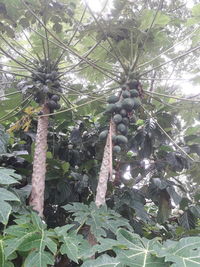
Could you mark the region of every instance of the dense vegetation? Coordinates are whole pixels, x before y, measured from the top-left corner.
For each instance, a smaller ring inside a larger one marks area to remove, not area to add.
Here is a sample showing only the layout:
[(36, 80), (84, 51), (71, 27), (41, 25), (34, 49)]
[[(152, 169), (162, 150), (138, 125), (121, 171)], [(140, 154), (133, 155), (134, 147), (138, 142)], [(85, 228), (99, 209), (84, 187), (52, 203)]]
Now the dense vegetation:
[[(114, 0), (111, 9), (107, 0), (99, 13), (93, 12), (86, 1), (74, 0), (0, 0), (0, 183), (0, 267), (11, 267), (80, 266), (84, 267), (103, 266), (158, 266), (180, 266), (194, 267), (200, 265), (200, 191), (199, 187), (200, 159), (200, 131), (199, 94), (194, 91), (199, 83), (200, 17), (200, 3), (193, 1), (191, 8), (182, 0), (171, 1), (141, 0)], [(181, 88), (188, 83), (188, 91), (185, 95)]]

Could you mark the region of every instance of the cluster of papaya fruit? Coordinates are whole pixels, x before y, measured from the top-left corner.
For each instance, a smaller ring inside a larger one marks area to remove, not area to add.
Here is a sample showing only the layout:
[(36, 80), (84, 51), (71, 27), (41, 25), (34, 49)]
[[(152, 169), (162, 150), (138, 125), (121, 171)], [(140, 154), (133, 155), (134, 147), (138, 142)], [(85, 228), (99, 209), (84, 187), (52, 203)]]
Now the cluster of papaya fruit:
[(37, 103), (43, 103), (45, 99), (45, 101), (50, 110), (51, 114), (56, 108), (56, 110), (60, 109), (60, 104), (58, 103), (60, 99), (60, 96), (56, 93), (62, 92), (61, 86), (60, 84), (58, 68), (56, 67), (54, 62), (50, 62), (42, 61), (38, 67), (37, 71), (33, 73), (32, 74), (32, 79), (37, 89), (35, 93), (34, 98)]
[[(139, 95), (139, 82), (136, 80), (131, 80), (126, 83), (126, 84), (122, 86), (119, 96), (115, 95), (110, 96), (107, 100), (108, 104), (105, 113), (106, 113), (110, 114), (112, 119), (116, 126), (116, 132), (117, 134), (112, 136), (113, 146), (113, 152), (116, 153), (120, 153), (122, 149), (122, 147), (128, 143), (128, 138), (127, 138), (130, 122), (136, 122), (136, 119), (135, 112), (141, 104), (141, 101)], [(101, 132), (99, 136), (100, 140), (102, 140), (107, 137), (108, 131), (106, 130), (102, 132)]]

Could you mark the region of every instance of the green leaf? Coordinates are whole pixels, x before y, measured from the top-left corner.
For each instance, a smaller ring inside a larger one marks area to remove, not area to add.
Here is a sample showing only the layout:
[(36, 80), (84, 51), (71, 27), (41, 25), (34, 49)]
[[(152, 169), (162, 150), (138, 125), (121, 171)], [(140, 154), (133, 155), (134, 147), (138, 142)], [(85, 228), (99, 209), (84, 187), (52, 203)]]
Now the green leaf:
[(91, 227), (91, 232), (96, 238), (107, 235), (107, 233), (104, 229), (109, 230), (113, 233), (116, 233), (117, 229), (120, 227), (124, 226), (130, 229), (131, 229), (130, 225), (129, 225), (127, 220), (123, 218), (117, 213), (112, 210), (107, 208), (106, 206), (101, 206), (99, 209), (93, 202), (88, 206), (81, 203), (73, 203), (73, 205), (69, 205), (63, 206), (64, 209), (70, 212), (74, 212), (73, 216), (75, 216), (75, 221), (79, 222), (81, 225), (85, 223)]
[(42, 251), (42, 253), (35, 251), (31, 251), (26, 259), (25, 258), (24, 266), (29, 267), (37, 266), (38, 267), (46, 267), (50, 265), (53, 265), (55, 260), (53, 255), (50, 253), (46, 251)]
[(200, 125), (196, 125), (198, 126), (190, 127), (186, 130), (185, 135), (192, 135), (200, 133)]
[(4, 267), (5, 265), (5, 256), (4, 247), (3, 240), (0, 240), (0, 267)]
[(121, 265), (119, 260), (111, 257), (107, 255), (103, 255), (101, 256), (95, 260), (89, 260), (85, 262), (80, 266), (83, 267), (95, 267), (93, 266), (98, 267), (120, 267), (120, 266), (122, 267), (122, 265)]
[(4, 168), (0, 167), (0, 184), (5, 185), (7, 185), (19, 183), (18, 180), (22, 179), (21, 178), (21, 176), (15, 173), (15, 170), (11, 169)]
[(196, 17), (199, 17), (200, 20), (200, 4), (198, 4), (196, 5), (192, 8), (192, 15)]
[(66, 162), (62, 164), (62, 167), (64, 174), (68, 172), (70, 167), (70, 166), (69, 162)]
[[(141, 21), (140, 29), (142, 30), (146, 30), (150, 28), (151, 26), (152, 28), (161, 27), (167, 25), (170, 21), (170, 17), (161, 12), (159, 12), (156, 14), (157, 13), (153, 10), (144, 9), (143, 11), (140, 19)], [(153, 26), (152, 24), (153, 22)]]
[(65, 254), (73, 261), (77, 263), (78, 263), (79, 255), (79, 247), (83, 240), (83, 237), (80, 235), (78, 235), (74, 232), (69, 232), (68, 234), (68, 230), (73, 226), (71, 225), (67, 225), (63, 227), (56, 228), (55, 231), (60, 238), (60, 240), (62, 243), (60, 250), (61, 254)]
[(154, 248), (161, 249), (161, 245), (158, 241), (157, 239), (147, 240), (149, 239), (144, 238), (140, 238), (140, 236), (130, 232), (123, 229), (119, 229), (117, 233), (117, 240), (119, 241), (126, 246), (126, 249), (122, 250), (118, 249), (114, 249), (115, 253), (116, 251), (117, 256), (124, 265), (122, 266), (142, 266), (155, 267), (153, 266), (159, 267), (168, 266), (168, 264), (164, 263), (164, 259), (155, 257), (155, 252)]
[(165, 256), (165, 261), (171, 262), (175, 263), (171, 266), (175, 266), (180, 267), (178, 266), (192, 267), (199, 266), (200, 264), (200, 237), (188, 237), (182, 239), (177, 242), (172, 243), (167, 247), (163, 247), (163, 248), (159, 250), (158, 248), (156, 249), (157, 255), (162, 257)]
[(24, 233), (22, 236), (16, 238), (12, 238), (5, 241), (6, 246), (5, 249), (5, 253), (6, 257), (7, 257), (17, 250), (20, 245), (24, 242), (26, 242), (27, 239), (30, 240), (35, 236), (35, 233), (33, 232), (28, 232), (27, 234), (26, 229)]
[(12, 206), (5, 201), (20, 201), (18, 197), (12, 193), (7, 190), (3, 188), (0, 188), (0, 220), (4, 225), (7, 224), (9, 216), (12, 210)]

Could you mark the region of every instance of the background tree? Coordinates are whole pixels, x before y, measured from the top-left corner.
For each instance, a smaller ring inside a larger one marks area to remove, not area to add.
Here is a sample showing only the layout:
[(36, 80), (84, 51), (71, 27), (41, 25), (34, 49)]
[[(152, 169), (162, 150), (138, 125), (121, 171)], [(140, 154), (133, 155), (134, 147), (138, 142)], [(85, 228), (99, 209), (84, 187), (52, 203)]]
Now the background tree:
[[(184, 1), (113, 1), (113, 7), (109, 10), (106, 2), (100, 13), (95, 13), (87, 4), (80, 1), (24, 0), (0, 0), (1, 29), (0, 58), (1, 85), (4, 93), (1, 97), (0, 121), (2, 125), (0, 131), (0, 159), (2, 167), (0, 169), (0, 204), (1, 237), (0, 246), (2, 266), (103, 266), (154, 266), (195, 266), (199, 265), (199, 219), (200, 215), (199, 200), (199, 102), (198, 93), (182, 94), (181, 85), (185, 83), (194, 84), (199, 82), (199, 24), (200, 5), (194, 2), (193, 8), (188, 8)], [(40, 217), (30, 210), (28, 203), (36, 210)], [(184, 253), (178, 252), (181, 247)]]

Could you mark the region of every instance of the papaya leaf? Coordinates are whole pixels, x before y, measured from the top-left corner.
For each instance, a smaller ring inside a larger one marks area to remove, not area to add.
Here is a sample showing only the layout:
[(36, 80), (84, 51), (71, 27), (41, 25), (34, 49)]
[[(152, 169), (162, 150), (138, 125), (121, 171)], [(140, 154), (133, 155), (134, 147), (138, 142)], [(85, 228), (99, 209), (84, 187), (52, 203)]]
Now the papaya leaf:
[(19, 183), (19, 181), (21, 178), (21, 176), (15, 173), (15, 170), (6, 168), (0, 167), (0, 184), (3, 185), (9, 185)]
[(5, 266), (5, 258), (4, 245), (3, 240), (0, 240), (0, 265), (1, 267)]
[(174, 263), (170, 266), (179, 266), (192, 267), (199, 266), (200, 264), (200, 237), (187, 237), (181, 239), (177, 242), (170, 242), (170, 245), (164, 244), (164, 246), (160, 249), (156, 248), (155, 251), (156, 249), (157, 256), (163, 257), (164, 255), (166, 261)]
[(83, 237), (80, 235), (78, 235), (74, 232), (68, 232), (68, 230), (72, 227), (68, 225), (67, 226), (61, 227), (57, 227), (55, 230), (56, 233), (59, 237), (59, 239), (61, 243), (60, 251), (62, 255), (67, 255), (69, 259), (70, 259), (78, 264), (80, 246), (83, 241)]
[(120, 262), (125, 264), (121, 266), (146, 266), (151, 267), (155, 266), (159, 267), (164, 266), (168, 266), (168, 264), (164, 263), (164, 259), (162, 258), (157, 258), (155, 255), (155, 248), (159, 249), (163, 246), (159, 243), (157, 239), (147, 240), (149, 239), (144, 238), (140, 238), (140, 236), (130, 232), (124, 229), (119, 229), (117, 233), (117, 240), (121, 243), (126, 246), (126, 249), (122, 250), (118, 249), (119, 248), (115, 249), (114, 250), (117, 256), (120, 260)]
[(101, 237), (102, 236), (106, 237), (107, 236), (107, 232), (110, 231), (115, 234), (118, 228), (123, 226), (129, 229), (131, 229), (130, 225), (129, 225), (127, 220), (123, 218), (117, 213), (112, 210), (107, 208), (106, 206), (102, 206), (98, 209), (95, 203), (91, 203), (90, 206), (85, 205), (81, 203), (72, 203), (74, 204), (69, 204), (62, 207), (69, 212), (73, 212), (73, 216), (75, 216), (75, 221), (76, 221), (81, 225), (85, 224), (90, 226), (91, 233), (97, 238)]
[(39, 251), (31, 251), (28, 256), (25, 260), (24, 262), (24, 266), (29, 267), (37, 266), (38, 267), (46, 267), (50, 265), (53, 265), (55, 260), (54, 261), (54, 257), (51, 253), (44, 251), (42, 251), (42, 253), (37, 252)]
[(4, 225), (7, 224), (9, 217), (10, 214), (12, 210), (12, 209), (11, 205), (6, 201), (20, 201), (18, 197), (11, 192), (10, 193), (7, 189), (1, 188), (0, 189), (0, 223), (1, 221)]
[[(19, 225), (13, 225), (7, 228), (5, 232), (7, 236), (5, 243), (5, 251), (6, 259), (12, 254), (17, 251), (26, 252), (30, 252), (25, 260), (26, 263), (25, 266), (40, 266), (38, 267), (46, 266), (49, 264), (53, 264), (54, 260), (54, 256), (57, 251), (57, 245), (53, 239), (54, 233), (50, 230), (46, 230), (46, 226), (39, 225), (42, 223), (40, 218), (35, 213), (24, 218), (24, 220), (20, 220), (16, 219), (15, 221)], [(38, 220), (35, 218), (38, 217)]]
[(183, 214), (179, 219), (179, 222), (181, 226), (188, 230), (193, 229), (195, 228), (196, 220), (195, 216), (194, 215), (190, 210), (186, 210)]
[(125, 265), (121, 265), (119, 260), (115, 258), (113, 258), (107, 255), (103, 255), (99, 257), (95, 260), (89, 260), (85, 262), (80, 266), (83, 267), (95, 267), (93, 266), (98, 267), (121, 267)]

